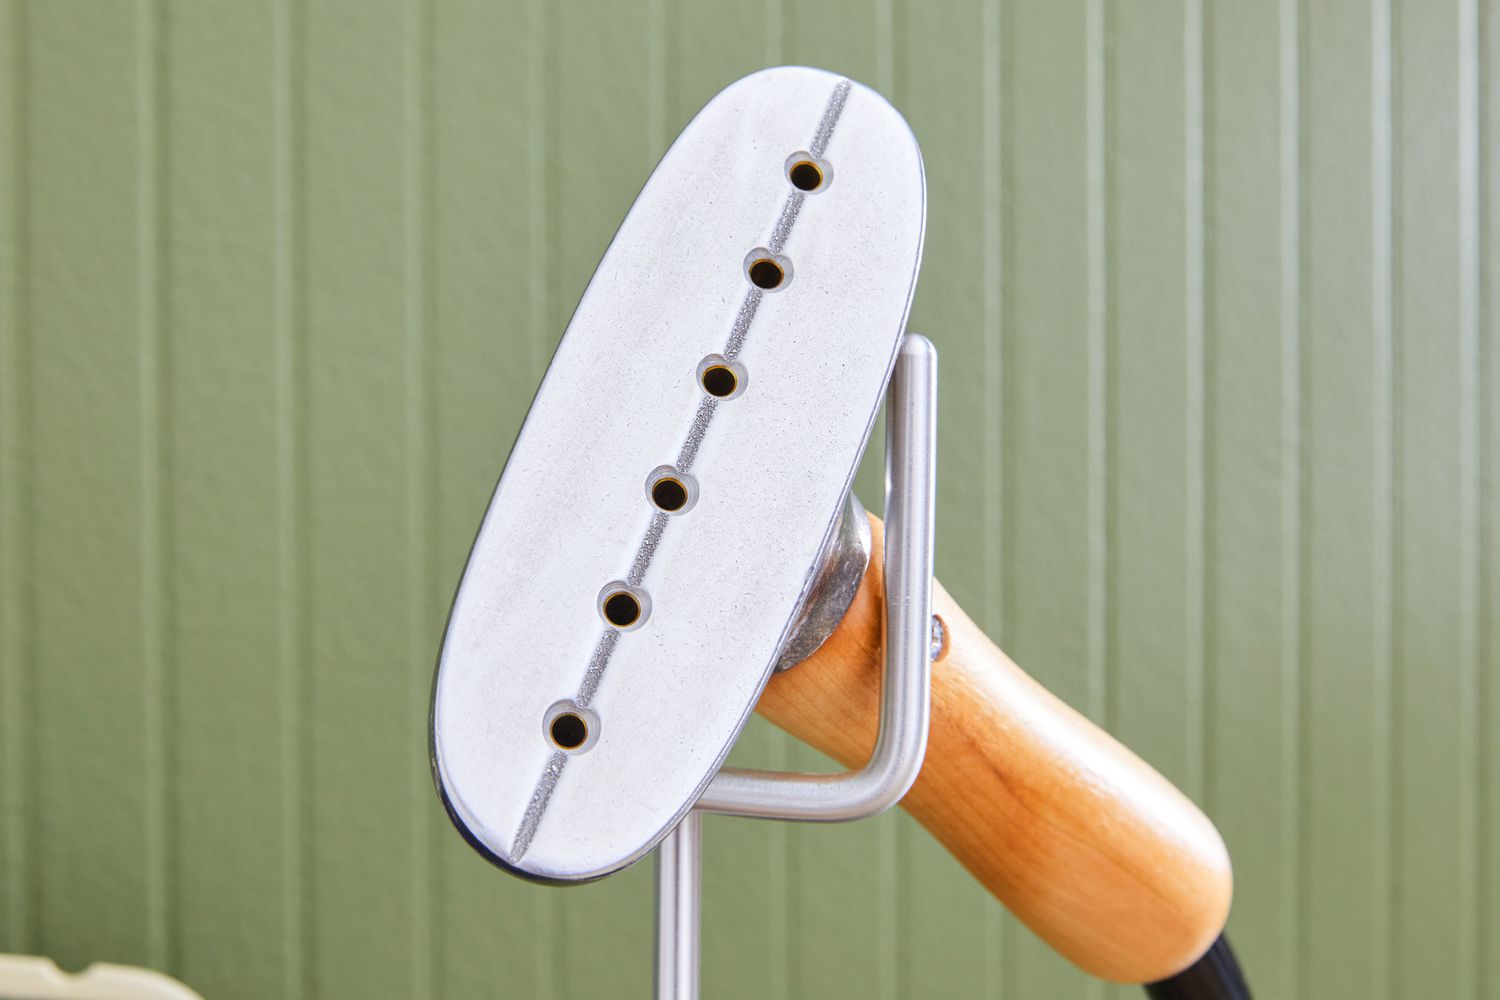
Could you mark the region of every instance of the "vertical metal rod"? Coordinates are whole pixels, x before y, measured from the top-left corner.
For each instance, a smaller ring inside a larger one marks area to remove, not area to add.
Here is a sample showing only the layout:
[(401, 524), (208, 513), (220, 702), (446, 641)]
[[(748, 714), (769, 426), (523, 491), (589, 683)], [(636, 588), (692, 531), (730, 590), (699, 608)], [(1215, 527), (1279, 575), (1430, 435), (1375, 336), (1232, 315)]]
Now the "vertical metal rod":
[(657, 890), (655, 995), (658, 1000), (697, 1000), (699, 980), (701, 814), (691, 810), (674, 830), (661, 842), (657, 852)]

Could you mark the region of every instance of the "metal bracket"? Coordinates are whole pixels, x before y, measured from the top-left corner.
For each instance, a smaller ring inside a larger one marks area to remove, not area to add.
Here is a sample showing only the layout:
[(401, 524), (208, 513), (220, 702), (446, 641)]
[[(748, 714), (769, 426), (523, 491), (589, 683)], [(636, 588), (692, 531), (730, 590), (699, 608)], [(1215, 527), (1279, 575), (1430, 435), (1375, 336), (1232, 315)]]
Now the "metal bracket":
[(656, 1000), (697, 1000), (700, 931), (701, 812), (799, 821), (849, 821), (875, 816), (899, 802), (915, 781), (925, 755), (930, 717), (931, 611), (936, 443), (936, 351), (930, 341), (920, 335), (906, 334), (897, 356), (888, 392), (885, 517), (885, 652), (878, 737), (870, 759), (862, 769), (835, 774), (807, 774), (724, 768), (717, 773), (694, 808), (657, 848)]

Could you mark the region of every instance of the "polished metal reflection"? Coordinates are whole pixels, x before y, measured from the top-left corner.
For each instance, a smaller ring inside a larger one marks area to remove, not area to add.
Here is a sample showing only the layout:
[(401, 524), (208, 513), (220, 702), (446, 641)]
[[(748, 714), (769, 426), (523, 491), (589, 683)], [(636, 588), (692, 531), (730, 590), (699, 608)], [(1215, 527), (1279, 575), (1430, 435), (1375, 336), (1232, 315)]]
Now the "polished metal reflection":
[(661, 843), (657, 851), (657, 882), (655, 994), (659, 1000), (697, 1000), (699, 979), (701, 847), (701, 814), (691, 811)]
[(789, 669), (813, 654), (839, 625), (855, 597), (868, 566), (871, 540), (868, 516), (852, 490), (848, 495), (839, 521), (820, 555), (818, 569), (775, 665), (776, 672)]

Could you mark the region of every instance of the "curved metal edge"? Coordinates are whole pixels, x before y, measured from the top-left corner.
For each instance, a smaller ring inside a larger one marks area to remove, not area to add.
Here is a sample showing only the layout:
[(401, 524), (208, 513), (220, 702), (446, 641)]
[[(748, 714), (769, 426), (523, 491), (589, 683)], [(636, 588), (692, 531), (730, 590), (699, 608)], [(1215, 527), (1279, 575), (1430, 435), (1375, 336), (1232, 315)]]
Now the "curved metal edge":
[(857, 820), (879, 814), (899, 802), (915, 781), (925, 757), (930, 715), (931, 603), (935, 494), (937, 357), (933, 343), (918, 334), (906, 334), (898, 352), (888, 396), (885, 519), (885, 646), (879, 731), (870, 760), (862, 769), (835, 774), (811, 774), (725, 768), (716, 774), (694, 807), (702, 811), (771, 819), (833, 822)]
[(792, 626), (789, 637), (778, 655), (773, 671), (778, 673), (792, 668), (816, 652), (839, 625), (851, 604), (867, 571), (871, 544), (871, 530), (867, 514), (852, 489), (846, 495), (839, 521), (819, 558), (818, 568)]

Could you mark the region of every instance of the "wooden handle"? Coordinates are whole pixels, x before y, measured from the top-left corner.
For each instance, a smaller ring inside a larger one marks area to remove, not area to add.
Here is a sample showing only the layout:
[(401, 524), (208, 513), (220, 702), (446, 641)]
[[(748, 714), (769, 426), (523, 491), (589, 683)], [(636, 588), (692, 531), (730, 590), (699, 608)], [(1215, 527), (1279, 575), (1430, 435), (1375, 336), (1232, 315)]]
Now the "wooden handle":
[[(969, 871), (1037, 934), (1091, 975), (1122, 982), (1148, 982), (1174, 975), (1199, 958), (1221, 932), (1229, 909), (1233, 881), (1227, 851), (1215, 827), (1191, 801), (1138, 757), (1026, 675), (980, 631), (939, 585), (935, 585), (933, 610), (946, 625), (946, 644), (933, 666), (931, 732), (924, 767), (902, 805), (942, 842)], [(757, 710), (777, 725), (853, 768), (864, 764), (874, 746), (878, 714), (883, 608), (882, 525), (875, 517), (870, 568), (840, 628), (808, 660), (771, 679)]]

